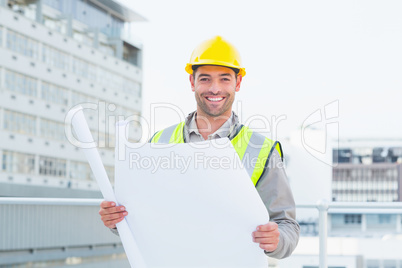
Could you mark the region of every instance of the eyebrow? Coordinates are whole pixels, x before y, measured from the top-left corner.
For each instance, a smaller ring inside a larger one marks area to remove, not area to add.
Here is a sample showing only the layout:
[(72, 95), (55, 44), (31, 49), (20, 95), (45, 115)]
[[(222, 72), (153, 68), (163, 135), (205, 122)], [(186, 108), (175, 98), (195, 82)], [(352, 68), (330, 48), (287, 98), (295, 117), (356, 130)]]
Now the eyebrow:
[[(204, 74), (200, 73), (198, 77), (204, 77), (202, 76), (206, 77), (210, 77), (212, 76), (208, 74)], [(229, 73), (224, 73), (219, 75), (220, 77), (224, 76), (228, 76), (231, 77), (231, 74)]]

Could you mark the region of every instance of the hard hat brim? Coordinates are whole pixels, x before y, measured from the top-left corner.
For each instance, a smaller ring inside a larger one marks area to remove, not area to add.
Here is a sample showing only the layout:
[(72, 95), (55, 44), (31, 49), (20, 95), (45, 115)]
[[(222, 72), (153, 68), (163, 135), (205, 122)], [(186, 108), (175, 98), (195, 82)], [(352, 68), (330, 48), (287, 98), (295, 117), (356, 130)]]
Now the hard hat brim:
[(239, 68), (236, 66), (230, 66), (226, 63), (222, 62), (212, 62), (208, 61), (204, 62), (206, 63), (194, 64), (187, 63), (185, 69), (186, 72), (192, 75), (193, 73), (193, 65), (195, 66), (212, 65), (220, 66), (234, 69), (238, 69), (239, 71), (238, 75), (241, 75), (243, 78), (246, 74), (245, 68)]

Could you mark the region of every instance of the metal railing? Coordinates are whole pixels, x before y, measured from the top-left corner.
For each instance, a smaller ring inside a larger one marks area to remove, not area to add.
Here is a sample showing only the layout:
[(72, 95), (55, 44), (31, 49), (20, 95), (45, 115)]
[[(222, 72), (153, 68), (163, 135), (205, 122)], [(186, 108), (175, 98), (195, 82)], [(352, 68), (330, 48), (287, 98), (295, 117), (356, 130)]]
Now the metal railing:
[(103, 199), (97, 199), (75, 198), (33, 198), (13, 197), (0, 197), (0, 205), (54, 205), (58, 205), (81, 206), (99, 206)]
[(101, 199), (42, 198), (18, 198), (0, 197), (0, 266), (64, 259), (71, 257), (90, 258), (98, 258), (95, 256), (103, 256), (108, 258), (114, 254), (123, 254), (124, 251), (119, 237), (111, 233), (103, 224), (98, 214)]
[[(402, 213), (402, 202), (329, 202), (325, 200), (320, 200), (315, 204), (301, 204), (297, 205), (297, 208), (304, 209), (317, 209), (319, 213), (319, 268), (328, 268), (327, 257), (328, 220), (328, 209), (341, 209), (345, 211), (353, 209), (360, 209), (362, 214), (363, 212), (375, 209), (376, 210), (387, 209), (387, 211), (392, 211), (392, 213)], [(101, 203), (102, 199), (88, 199), (66, 198), (18, 198), (0, 197), (0, 205), (37, 205), (60, 206), (97, 206)]]
[(329, 202), (325, 200), (319, 200), (315, 205), (311, 204), (301, 204), (297, 205), (297, 208), (317, 209), (319, 213), (319, 223), (318, 221), (319, 229), (319, 268), (328, 268), (327, 257), (327, 249), (328, 227), (328, 209), (341, 209), (346, 211), (352, 209), (372, 210), (373, 209), (386, 209), (390, 210), (394, 213), (402, 213), (402, 202)]

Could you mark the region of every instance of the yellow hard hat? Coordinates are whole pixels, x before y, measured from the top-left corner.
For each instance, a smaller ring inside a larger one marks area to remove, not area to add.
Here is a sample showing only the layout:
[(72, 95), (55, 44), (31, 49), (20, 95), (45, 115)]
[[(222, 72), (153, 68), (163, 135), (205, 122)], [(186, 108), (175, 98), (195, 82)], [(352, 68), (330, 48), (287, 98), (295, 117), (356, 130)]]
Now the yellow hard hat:
[(241, 67), (241, 60), (240, 55), (236, 48), (230, 43), (224, 39), (220, 36), (216, 36), (211, 39), (202, 42), (199, 46), (194, 49), (190, 58), (190, 62), (186, 65), (185, 69), (188, 74), (193, 74), (193, 65), (216, 65), (223, 66), (231, 68), (239, 69), (239, 74), (245, 77), (245, 68)]

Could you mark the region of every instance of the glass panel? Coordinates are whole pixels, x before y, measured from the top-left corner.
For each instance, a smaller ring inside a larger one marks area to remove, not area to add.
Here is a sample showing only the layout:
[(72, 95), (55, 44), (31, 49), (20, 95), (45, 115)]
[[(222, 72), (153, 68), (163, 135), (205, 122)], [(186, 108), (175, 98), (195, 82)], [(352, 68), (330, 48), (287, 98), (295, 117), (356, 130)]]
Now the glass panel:
[(36, 135), (36, 118), (33, 116), (17, 112), (6, 110), (4, 112), (4, 121), (3, 125), (5, 130), (11, 131), (16, 133), (30, 135)]
[(68, 90), (64, 88), (48, 83), (44, 82), (42, 82), (42, 83), (41, 98), (44, 100), (57, 104), (64, 105), (68, 105)]
[(138, 97), (138, 98), (141, 97), (140, 86), (140, 84), (139, 83), (129, 79), (123, 78), (122, 77), (123, 83), (121, 87), (123, 91), (124, 92), (131, 96)]
[(84, 60), (74, 57), (73, 58), (73, 64), (72, 69), (73, 73), (77, 75), (78, 76), (89, 79), (93, 81), (96, 81), (96, 65), (90, 63)]
[(33, 174), (35, 173), (35, 156), (31, 154), (27, 154), (14, 152), (10, 151), (3, 151), (3, 163), (2, 167), (3, 171), (9, 172), (12, 173)]
[(116, 54), (114, 46), (113, 46), (109, 44), (100, 43), (99, 48), (99, 50), (106, 54), (111, 56), (115, 56)]
[(37, 80), (33, 78), (17, 73), (7, 70), (6, 69), (5, 76), (5, 88), (8, 90), (19, 93), (25, 95), (35, 97), (37, 96)]
[(361, 214), (345, 214), (344, 217), (344, 223), (347, 224), (361, 224)]
[(62, 123), (57, 122), (45, 119), (41, 119), (40, 125), (41, 137), (48, 139), (60, 140), (61, 141), (66, 141), (65, 131), (64, 128), (64, 124)]
[(65, 177), (66, 175), (66, 160), (48, 157), (46, 157), (40, 156), (39, 165), (39, 174), (41, 175), (59, 177)]
[(68, 54), (61, 51), (50, 46), (44, 45), (43, 44), (42, 51), (42, 61), (52, 67), (54, 67), (65, 71), (69, 71), (69, 58)]
[(38, 44), (40, 44), (36, 41), (9, 29), (7, 31), (7, 48), (13, 51), (32, 58), (37, 59), (38, 59)]
[(80, 93), (73, 91), (72, 90), (71, 96), (72, 96), (71, 100), (72, 104), (72, 106), (75, 105), (82, 103), (98, 103), (98, 101), (96, 98)]
[(49, 6), (58, 10), (60, 10), (60, 0), (44, 0), (43, 4), (45, 4)]

